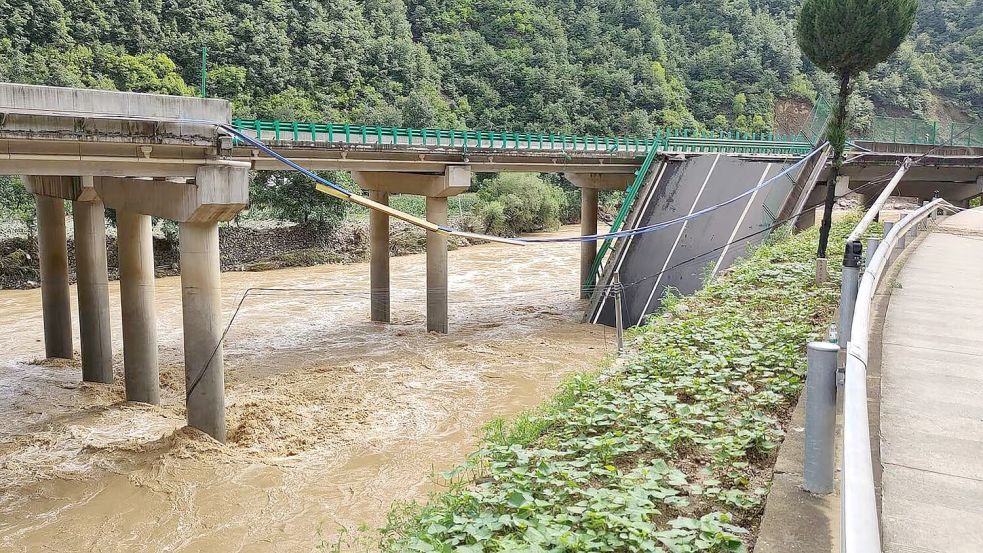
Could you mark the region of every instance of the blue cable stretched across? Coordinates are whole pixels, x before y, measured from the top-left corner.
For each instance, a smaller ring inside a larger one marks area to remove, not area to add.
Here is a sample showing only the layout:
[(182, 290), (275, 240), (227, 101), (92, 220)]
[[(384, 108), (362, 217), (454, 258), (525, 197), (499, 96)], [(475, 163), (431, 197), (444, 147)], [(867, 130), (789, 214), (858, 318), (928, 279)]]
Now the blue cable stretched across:
[[(827, 143), (823, 143), (797, 162), (771, 178), (732, 198), (684, 216), (655, 224), (611, 233), (566, 237), (504, 239), (500, 237), (463, 231), (427, 222), (431, 226), (446, 234), (509, 243), (515, 245), (522, 245), (538, 243), (579, 242), (594, 242), (612, 238), (622, 238), (654, 232), (704, 215), (747, 197), (759, 190), (770, 185), (791, 172), (825, 148)], [(219, 127), (245, 142), (255, 147), (271, 157), (300, 172), (320, 184), (330, 189), (343, 199), (353, 201), (370, 208), (381, 209), (383, 205), (367, 200), (327, 180), (275, 151), (260, 140), (245, 134), (228, 124), (218, 123)], [(417, 224), (418, 219), (403, 213), (405, 221)], [(387, 211), (392, 214), (393, 210), (388, 207)]]

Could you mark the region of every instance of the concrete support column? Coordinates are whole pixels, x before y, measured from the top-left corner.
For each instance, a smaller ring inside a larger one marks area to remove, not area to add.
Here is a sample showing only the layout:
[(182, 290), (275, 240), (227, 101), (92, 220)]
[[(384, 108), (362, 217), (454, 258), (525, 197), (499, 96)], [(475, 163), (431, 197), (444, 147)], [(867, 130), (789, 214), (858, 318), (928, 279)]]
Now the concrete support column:
[[(868, 194), (864, 193), (866, 194), (861, 194), (861, 199), (863, 206), (864, 212), (869, 211), (876, 201), (879, 196), (879, 193), (872, 193)], [(874, 221), (879, 221), (879, 212), (875, 217)]]
[[(448, 333), (448, 309), (447, 305), (448, 297), (447, 237), (428, 231), (426, 244), (427, 250), (427, 330), (440, 333)], [(448, 197), (426, 197), (426, 212), (427, 220), (438, 225), (446, 225), (448, 220)]]
[[(370, 210), (369, 217), (370, 252), (370, 308), (372, 321), (390, 323), (390, 295), (389, 216), (381, 211)], [(379, 203), (388, 205), (389, 199), (389, 193), (381, 191), (369, 191), (369, 198)]]
[(105, 209), (101, 201), (74, 201), (73, 208), (78, 302), (83, 381), (113, 383), (113, 362), (107, 265)]
[(118, 252), (120, 276), (120, 300), (121, 306), (125, 388), (127, 401), (159, 404), (159, 376), (156, 309), (155, 302), (155, 282), (152, 225), (151, 216), (117, 209)]
[(870, 209), (876, 201), (879, 196), (879, 193), (862, 193), (861, 196), (861, 202), (863, 206), (864, 212)]
[(214, 222), (182, 222), (180, 226), (180, 249), (185, 369), (188, 424), (207, 433), (220, 442), (226, 442), (226, 429), (224, 405), (224, 368), (222, 343), (221, 292), (218, 223)]
[[(598, 220), (598, 190), (593, 188), (581, 188), (581, 235), (584, 236), (597, 234)], [(581, 268), (580, 272), (581, 298), (587, 298), (591, 297), (591, 291), (585, 288), (592, 276), (591, 271), (597, 252), (597, 242), (581, 242)]]
[(36, 196), (38, 228), (38, 239), (44, 334), (46, 357), (73, 359), (73, 347), (65, 218), (63, 199), (45, 196)]
[(795, 229), (798, 231), (803, 231), (816, 225), (816, 211), (815, 207), (810, 209), (805, 209), (796, 220), (795, 225)]

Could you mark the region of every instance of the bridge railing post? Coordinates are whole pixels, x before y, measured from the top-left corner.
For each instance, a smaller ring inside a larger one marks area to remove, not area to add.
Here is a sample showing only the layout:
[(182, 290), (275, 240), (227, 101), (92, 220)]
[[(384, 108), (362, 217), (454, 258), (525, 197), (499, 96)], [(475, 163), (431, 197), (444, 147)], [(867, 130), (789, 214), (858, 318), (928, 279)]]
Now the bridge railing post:
[(839, 347), (835, 344), (826, 342), (812, 342), (807, 345), (806, 417), (803, 480), (803, 486), (806, 491), (819, 494), (827, 494), (834, 490), (836, 398), (837, 392), (836, 378)]

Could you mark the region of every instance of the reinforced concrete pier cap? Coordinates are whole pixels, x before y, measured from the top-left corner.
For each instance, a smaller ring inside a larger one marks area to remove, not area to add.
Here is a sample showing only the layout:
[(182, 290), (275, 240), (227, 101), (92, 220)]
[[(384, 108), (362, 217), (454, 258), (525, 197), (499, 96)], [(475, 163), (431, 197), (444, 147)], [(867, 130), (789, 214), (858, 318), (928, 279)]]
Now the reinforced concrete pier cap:
[(431, 197), (445, 197), (452, 196), (465, 192), (470, 188), (472, 172), (470, 167), (465, 165), (447, 165), (443, 174), (427, 174), (377, 171), (353, 171), (352, 176), (356, 183), (365, 190), (386, 192), (392, 194), (410, 194)]
[(211, 165), (199, 167), (193, 182), (117, 177), (94, 177), (95, 188), (107, 206), (120, 210), (160, 217), (180, 222), (213, 222), (230, 220), (248, 204), (248, 168), (247, 164), (230, 163), (221, 165)]

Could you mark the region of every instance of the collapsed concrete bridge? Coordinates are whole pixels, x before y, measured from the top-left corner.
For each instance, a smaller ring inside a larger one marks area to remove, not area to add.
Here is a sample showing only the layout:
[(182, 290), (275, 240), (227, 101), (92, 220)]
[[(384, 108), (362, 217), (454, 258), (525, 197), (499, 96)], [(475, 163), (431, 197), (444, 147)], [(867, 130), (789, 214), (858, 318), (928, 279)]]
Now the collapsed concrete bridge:
[[(653, 190), (656, 167), (723, 156), (725, 160), (787, 167), (814, 148), (803, 136), (667, 131), (648, 138), (577, 136), (390, 128), (324, 124), (233, 121), (227, 101), (21, 85), (0, 84), (0, 174), (24, 176), (25, 185), (37, 198), (45, 350), (49, 357), (71, 358), (73, 354), (64, 200), (73, 202), (83, 380), (95, 382), (113, 381), (104, 207), (117, 212), (123, 335), (123, 366), (127, 400), (158, 404), (159, 388), (151, 217), (165, 218), (179, 224), (188, 423), (223, 441), (225, 437), (223, 360), (218, 239), (218, 223), (229, 220), (249, 204), (249, 170), (281, 170), (288, 167), (219, 129), (221, 123), (263, 140), (270, 148), (312, 170), (348, 170), (374, 201), (386, 205), (390, 194), (414, 194), (426, 197), (427, 220), (445, 226), (448, 198), (467, 190), (475, 172), (525, 171), (560, 173), (582, 190), (582, 234), (597, 234), (598, 190)], [(370, 258), (371, 320), (390, 321), (389, 214), (370, 211)], [(427, 330), (447, 333), (447, 237), (427, 231)], [(796, 213), (815, 190), (826, 162), (817, 156), (806, 165), (781, 197), (768, 195), (768, 211)], [(585, 295), (604, 286), (590, 285), (600, 261), (594, 240), (582, 244), (581, 274)], [(932, 187), (953, 171), (946, 168), (932, 176)], [(970, 172), (979, 169), (979, 156), (964, 163)], [(957, 192), (967, 198), (981, 192), (971, 187)], [(890, 166), (895, 160), (884, 156), (871, 162)], [(679, 182), (680, 189), (695, 190), (699, 183)], [(640, 215), (628, 221), (628, 227), (645, 222)], [(626, 255), (631, 242), (625, 240), (619, 254)], [(731, 182), (738, 173), (725, 173)]]

